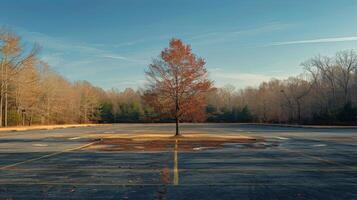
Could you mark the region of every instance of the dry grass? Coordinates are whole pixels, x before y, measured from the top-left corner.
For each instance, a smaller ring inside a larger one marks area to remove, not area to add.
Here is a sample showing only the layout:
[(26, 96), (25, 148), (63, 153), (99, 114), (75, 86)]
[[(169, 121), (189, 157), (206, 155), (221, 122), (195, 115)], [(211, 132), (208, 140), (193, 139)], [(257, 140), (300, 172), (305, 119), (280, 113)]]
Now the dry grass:
[(0, 128), (0, 132), (11, 131), (19, 131), (36, 130), (47, 130), (63, 128), (67, 128), (82, 127), (94, 126), (98, 126), (100, 124), (66, 124), (64, 125), (42, 125), (24, 126), (20, 126), (4, 127)]

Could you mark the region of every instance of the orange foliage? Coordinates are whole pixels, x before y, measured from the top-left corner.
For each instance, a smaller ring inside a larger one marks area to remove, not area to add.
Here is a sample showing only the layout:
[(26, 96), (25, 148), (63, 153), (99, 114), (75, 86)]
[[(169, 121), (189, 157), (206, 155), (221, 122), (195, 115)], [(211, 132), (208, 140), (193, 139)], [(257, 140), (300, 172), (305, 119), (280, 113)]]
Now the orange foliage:
[(156, 109), (160, 113), (167, 117), (172, 117), (178, 120), (201, 121), (205, 119), (204, 109), (205, 105), (205, 93), (213, 89), (213, 83), (208, 78), (208, 74), (205, 68), (205, 61), (201, 58), (195, 56), (191, 51), (191, 46), (184, 44), (180, 39), (172, 39), (168, 48), (165, 48), (161, 53), (159, 59), (154, 60), (146, 73), (149, 82), (148, 89), (145, 94), (144, 97), (147, 103)]

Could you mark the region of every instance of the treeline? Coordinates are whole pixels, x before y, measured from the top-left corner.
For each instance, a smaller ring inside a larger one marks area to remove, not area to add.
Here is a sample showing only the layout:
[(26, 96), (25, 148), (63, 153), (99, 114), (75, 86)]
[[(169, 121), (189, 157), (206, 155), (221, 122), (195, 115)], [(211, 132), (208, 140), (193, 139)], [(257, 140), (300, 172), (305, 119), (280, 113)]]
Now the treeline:
[(304, 73), (296, 77), (292, 77), (285, 80), (273, 80), (263, 83), (257, 88), (247, 88), (235, 94), (236, 98), (240, 101), (239, 105), (245, 105), (249, 107), (254, 117), (254, 121), (260, 122), (281, 123), (321, 124), (357, 124), (357, 54), (352, 50), (347, 50), (336, 53), (336, 55), (331, 57), (325, 56), (317, 56), (303, 63)]
[(114, 89), (106, 92), (106, 96), (102, 100), (100, 107), (101, 107), (100, 112), (101, 113), (99, 122), (106, 123), (131, 122), (153, 122), (159, 120), (159, 115), (155, 114), (153, 109), (146, 105), (142, 98), (142, 91), (135, 91), (129, 87), (122, 92)]
[[(357, 124), (357, 55), (353, 50), (339, 52), (334, 56), (330, 57), (324, 56), (317, 56), (301, 64), (304, 71), (301, 75), (283, 80), (273, 79), (267, 82), (263, 82), (257, 87), (248, 87), (244, 89), (238, 90), (231, 86), (226, 86), (215, 90), (207, 94), (206, 101), (205, 117), (202, 121), (211, 122), (244, 122), (277, 123), (316, 124)], [(166, 122), (171, 119), (163, 119), (145, 104), (142, 97), (143, 92), (128, 89), (123, 92), (119, 92), (114, 90), (106, 93), (107, 97), (102, 105), (101, 116), (102, 122)], [(191, 122), (190, 118), (185, 121)]]
[(0, 100), (0, 126), (17, 125), (46, 124), (81, 123), (86, 123), (99, 120), (100, 114), (100, 96), (105, 93), (102, 89), (93, 86), (86, 81), (70, 82), (55, 72), (45, 63), (38, 58), (39, 47), (35, 45), (31, 48), (24, 48), (21, 39), (15, 34), (9, 31), (1, 29), (0, 32), (0, 79), (1, 83)]
[[(69, 81), (54, 71), (44, 62), (40, 60), (38, 55), (40, 48), (35, 45), (31, 48), (23, 48), (22, 41), (15, 33), (1, 29), (0, 34), (0, 126), (42, 124), (89, 123), (150, 122), (170, 122), (174, 120), (167, 118), (163, 118), (150, 107), (143, 99), (144, 90), (127, 89), (122, 92), (114, 89), (107, 91), (92, 85), (86, 81), (79, 81), (73, 82)], [(330, 124), (357, 124), (357, 54), (353, 51), (342, 51), (331, 57), (317, 56), (303, 63), (304, 73), (296, 77), (292, 77), (285, 80), (274, 79), (263, 83), (259, 86), (236, 90), (233, 86), (219, 87), (206, 95), (205, 116), (201, 121), (212, 122), (256, 122), (279, 123)], [(184, 121), (192, 122), (191, 118)]]
[[(174, 122), (174, 120), (169, 118), (164, 118), (153, 110), (154, 109), (147, 105), (143, 98), (144, 90), (139, 90), (135, 91), (129, 88), (122, 92), (113, 89), (106, 92), (106, 96), (101, 101), (100, 108), (100, 113), (101, 113), (99, 122), (106, 123), (131, 122)], [(198, 121), (194, 121), (190, 118), (184, 118), (185, 122), (250, 122), (254, 119), (252, 114), (250, 112), (248, 106), (244, 105), (243, 106), (237, 101), (233, 90), (227, 89), (232, 87), (224, 87), (226, 88), (221, 88), (209, 93), (207, 96), (207, 103), (205, 111), (206, 116)]]

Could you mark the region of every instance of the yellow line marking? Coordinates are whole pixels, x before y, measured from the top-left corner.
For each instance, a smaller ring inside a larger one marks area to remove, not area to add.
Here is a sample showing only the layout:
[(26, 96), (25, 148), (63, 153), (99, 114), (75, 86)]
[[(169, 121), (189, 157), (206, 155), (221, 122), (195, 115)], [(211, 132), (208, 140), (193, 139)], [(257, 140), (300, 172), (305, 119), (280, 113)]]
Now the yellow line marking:
[(174, 157), (174, 176), (173, 183), (174, 185), (178, 185), (179, 183), (179, 177), (178, 162), (178, 151), (177, 153), (178, 147), (178, 141), (176, 138), (175, 142)]
[(0, 170), (4, 170), (9, 168), (23, 164), (28, 163), (42, 159), (47, 158), (64, 153), (81, 149), (92, 145), (98, 142), (99, 141), (95, 141), (79, 147), (68, 149), (58, 152), (53, 153), (51, 154), (45, 155), (40, 157), (27, 160), (19, 162), (12, 164), (6, 166), (0, 167)]

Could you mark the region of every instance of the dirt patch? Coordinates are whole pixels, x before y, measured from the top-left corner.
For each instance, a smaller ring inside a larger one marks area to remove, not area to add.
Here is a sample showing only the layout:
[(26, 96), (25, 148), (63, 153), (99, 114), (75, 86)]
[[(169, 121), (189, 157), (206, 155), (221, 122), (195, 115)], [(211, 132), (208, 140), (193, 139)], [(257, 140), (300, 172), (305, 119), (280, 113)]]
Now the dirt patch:
[(192, 133), (177, 137), (174, 137), (168, 134), (140, 134), (136, 133), (134, 134), (126, 134), (114, 135), (101, 139), (101, 141), (87, 148), (87, 149), (99, 151), (119, 151), (134, 152), (157, 151), (172, 151), (175, 147), (175, 143), (178, 151), (196, 151), (208, 149), (220, 148), (224, 145), (228, 143), (245, 143), (243, 144), (260, 142), (263, 140), (261, 139), (246, 136), (236, 135), (221, 135)]

